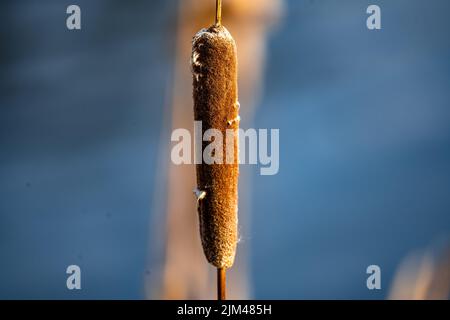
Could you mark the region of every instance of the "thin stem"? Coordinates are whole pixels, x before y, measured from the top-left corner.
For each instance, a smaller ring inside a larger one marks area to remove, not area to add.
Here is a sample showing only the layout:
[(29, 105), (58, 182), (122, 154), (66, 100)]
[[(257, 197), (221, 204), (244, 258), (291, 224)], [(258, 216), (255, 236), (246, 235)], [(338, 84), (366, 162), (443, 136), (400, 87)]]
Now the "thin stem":
[(221, 18), (222, 4), (222, 0), (216, 0), (216, 9), (215, 24), (217, 25), (221, 25)]
[(226, 300), (226, 269), (224, 268), (218, 268), (217, 271), (217, 292), (218, 300)]

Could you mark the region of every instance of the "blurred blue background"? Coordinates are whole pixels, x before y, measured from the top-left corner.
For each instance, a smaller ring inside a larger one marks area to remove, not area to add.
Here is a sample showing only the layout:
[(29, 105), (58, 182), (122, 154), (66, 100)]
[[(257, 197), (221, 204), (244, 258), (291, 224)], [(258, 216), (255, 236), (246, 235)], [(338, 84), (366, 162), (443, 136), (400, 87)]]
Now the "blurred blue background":
[[(285, 15), (269, 41), (264, 90), (255, 121), (256, 128), (280, 128), (280, 173), (274, 176), (259, 176), (255, 166), (252, 226), (243, 239), (250, 246), (253, 295), (256, 299), (352, 298), (385, 299), (398, 264), (410, 251), (448, 241), (450, 233), (450, 44), (448, 18), (450, 2), (442, 0), (359, 1), (303, 1), (286, 1)], [(144, 299), (144, 280), (149, 273), (148, 259), (157, 158), (173, 61), (173, 21), (177, 10), (175, 1), (44, 1), (21, 0), (0, 2), (0, 31), (3, 45), (0, 51), (0, 298), (89, 298)], [(67, 5), (75, 3), (82, 7), (82, 31), (72, 32), (65, 27)], [(83, 290), (67, 291), (65, 268), (77, 263), (83, 271)], [(369, 291), (366, 287), (366, 266), (377, 263), (382, 269), (382, 291)], [(382, 31), (370, 31), (365, 27), (368, 4), (379, 4), (382, 10)]]

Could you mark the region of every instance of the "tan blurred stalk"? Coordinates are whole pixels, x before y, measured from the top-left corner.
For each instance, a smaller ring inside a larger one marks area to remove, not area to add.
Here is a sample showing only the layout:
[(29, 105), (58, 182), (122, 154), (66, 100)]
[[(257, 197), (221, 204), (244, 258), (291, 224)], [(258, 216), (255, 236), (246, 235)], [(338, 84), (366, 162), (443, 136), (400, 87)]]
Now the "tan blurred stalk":
[[(164, 260), (160, 270), (156, 270), (146, 285), (148, 296), (152, 298), (169, 299), (213, 299), (215, 295), (215, 269), (208, 264), (203, 254), (200, 241), (196, 203), (192, 191), (196, 186), (194, 165), (175, 166), (171, 162), (167, 168), (167, 193), (160, 193), (167, 196), (156, 200), (167, 202), (160, 208), (165, 208), (165, 232), (160, 232), (165, 238), (163, 254)], [(223, 23), (235, 38), (238, 49), (240, 115), (245, 122), (252, 118), (259, 93), (261, 89), (268, 31), (270, 27), (278, 18), (282, 9), (282, 0), (223, 0)], [(178, 24), (176, 31), (175, 65), (171, 97), (171, 128), (188, 128), (193, 134), (193, 117), (192, 78), (189, 62), (191, 50), (191, 39), (198, 30), (213, 24), (215, 15), (215, 0), (183, 0), (179, 1)], [(228, 274), (228, 299), (244, 299), (249, 297), (247, 260), (248, 253), (245, 246), (239, 245), (235, 264)], [(240, 179), (239, 208), (240, 234), (245, 233), (250, 213), (249, 209), (250, 185), (247, 172), (243, 169)], [(163, 151), (167, 155), (166, 145)], [(160, 228), (161, 222), (155, 224)], [(163, 142), (169, 144), (170, 140)]]
[(445, 300), (450, 298), (450, 249), (448, 248), (443, 253), (436, 257), (427, 251), (414, 253), (406, 257), (400, 265), (394, 278), (388, 298), (392, 300)]

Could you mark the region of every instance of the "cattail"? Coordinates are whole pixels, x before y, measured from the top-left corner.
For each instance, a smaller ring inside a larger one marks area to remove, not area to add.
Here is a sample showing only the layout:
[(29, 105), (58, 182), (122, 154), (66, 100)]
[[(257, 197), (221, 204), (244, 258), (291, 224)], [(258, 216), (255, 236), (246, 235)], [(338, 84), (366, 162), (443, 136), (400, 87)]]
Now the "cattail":
[[(194, 36), (191, 61), (193, 81), (194, 115), (196, 121), (202, 121), (202, 136), (205, 131), (212, 128), (221, 132), (223, 137), (223, 163), (206, 164), (206, 163), (197, 164), (197, 188), (198, 209), (200, 224), (200, 232), (203, 249), (208, 262), (218, 268), (222, 272), (233, 265), (238, 237), (237, 225), (238, 197), (238, 144), (239, 110), (237, 82), (237, 54), (235, 41), (225, 27), (220, 24), (220, 9), (216, 23), (207, 29), (203, 29)], [(225, 139), (228, 133), (232, 131), (232, 139)], [(203, 142), (202, 151), (207, 145), (211, 142)], [(231, 155), (231, 160), (224, 155)]]

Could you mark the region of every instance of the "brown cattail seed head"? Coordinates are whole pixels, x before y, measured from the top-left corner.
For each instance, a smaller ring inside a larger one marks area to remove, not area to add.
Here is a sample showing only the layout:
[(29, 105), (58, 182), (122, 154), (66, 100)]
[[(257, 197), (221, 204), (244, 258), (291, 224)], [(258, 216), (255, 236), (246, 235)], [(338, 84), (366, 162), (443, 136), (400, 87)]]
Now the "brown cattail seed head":
[[(202, 199), (198, 199), (198, 209), (200, 224), (200, 232), (203, 249), (208, 261), (217, 268), (228, 268), (233, 265), (238, 237), (237, 225), (238, 197), (238, 147), (239, 107), (237, 92), (237, 54), (235, 41), (226, 28), (220, 25), (215, 25), (197, 32), (193, 40), (191, 63), (193, 79), (194, 116), (196, 121), (202, 121), (202, 137), (206, 130), (213, 128), (221, 132), (223, 137), (222, 163), (206, 164), (208, 163), (197, 164), (197, 176), (198, 192), (202, 194)], [(203, 141), (202, 150), (211, 142)], [(231, 140), (224, 138), (232, 132)]]

